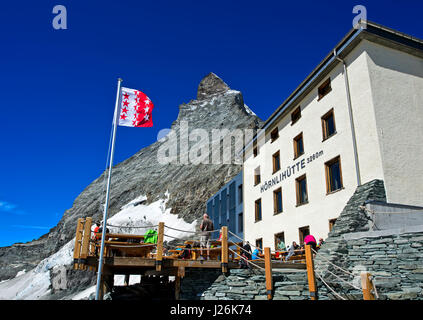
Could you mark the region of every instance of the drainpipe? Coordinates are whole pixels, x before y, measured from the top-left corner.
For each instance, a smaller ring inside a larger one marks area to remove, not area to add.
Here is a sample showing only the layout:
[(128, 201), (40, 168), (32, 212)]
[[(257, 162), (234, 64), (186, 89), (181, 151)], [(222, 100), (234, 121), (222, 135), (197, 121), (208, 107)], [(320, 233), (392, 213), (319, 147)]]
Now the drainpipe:
[(359, 164), (357, 148), (356, 137), (353, 117), (351, 99), (349, 84), (347, 69), (346, 64), (344, 60), (338, 57), (336, 50), (334, 50), (334, 57), (343, 64), (344, 74), (345, 85), (347, 98), (348, 109), (352, 135), (353, 148), (355, 161), (356, 173), (357, 185), (359, 186), (361, 185), (361, 181)]

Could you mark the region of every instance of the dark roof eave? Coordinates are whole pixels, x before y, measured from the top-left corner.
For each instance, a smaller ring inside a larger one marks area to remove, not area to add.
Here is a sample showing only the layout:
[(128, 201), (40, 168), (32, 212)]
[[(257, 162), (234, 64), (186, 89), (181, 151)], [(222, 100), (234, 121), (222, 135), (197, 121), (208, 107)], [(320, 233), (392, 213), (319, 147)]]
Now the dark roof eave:
[[(263, 125), (262, 130), (264, 130), (271, 125), (273, 121), (284, 113), (279, 114), (283, 109), (289, 105), (295, 105), (294, 102), (302, 98), (305, 93), (303, 93), (293, 100), (296, 95), (313, 83), (320, 81), (338, 61), (329, 62), (334, 58), (335, 53), (341, 51), (339, 57), (343, 58), (351, 51), (353, 47), (365, 37), (371, 41), (400, 48), (407, 52), (423, 57), (423, 40), (411, 36), (369, 21), (366, 22), (366, 29), (360, 29), (352, 28), (346, 35), (306, 78), (293, 92), (270, 116)], [(244, 147), (243, 152), (257, 137), (256, 133), (248, 145)], [(316, 77), (321, 71), (322, 74)], [(282, 111), (286, 112), (287, 110)]]

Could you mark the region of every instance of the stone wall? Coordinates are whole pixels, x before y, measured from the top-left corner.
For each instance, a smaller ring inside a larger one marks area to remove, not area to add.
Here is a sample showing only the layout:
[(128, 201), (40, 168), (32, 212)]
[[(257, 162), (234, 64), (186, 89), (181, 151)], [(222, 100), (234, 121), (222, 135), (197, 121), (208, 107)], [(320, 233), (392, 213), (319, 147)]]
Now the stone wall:
[[(267, 300), (264, 271), (256, 269), (252, 270), (246, 269), (231, 269), (227, 274), (223, 274), (220, 270), (201, 271), (194, 269), (186, 271), (185, 277), (181, 282), (181, 291), (180, 296), (182, 300)], [(309, 298), (307, 278), (305, 270), (285, 270), (282, 272), (273, 272), (273, 300), (304, 300)]]
[(334, 227), (328, 235), (328, 238), (333, 239), (341, 236), (346, 233), (365, 231), (369, 231), (372, 224), (371, 221), (371, 216), (365, 211), (359, 208), (369, 201), (377, 201), (386, 202), (386, 197), (383, 180), (374, 180), (357, 187), (355, 192), (349, 200), (341, 213), (337, 219)]
[[(361, 289), (360, 276), (361, 271), (368, 271), (373, 276), (379, 299), (400, 300), (423, 300), (423, 225), (419, 228), (410, 228), (409, 232), (398, 233), (391, 229), (391, 235), (386, 232), (371, 232), (352, 234), (345, 235), (345, 239), (327, 242), (316, 257), (315, 265), (316, 270), (333, 289), (344, 298), (353, 299), (362, 299), (362, 293), (339, 279), (338, 276)], [(319, 295), (340, 300), (319, 280)], [(328, 263), (327, 258), (338, 266), (342, 266), (348, 274)]]
[[(372, 231), (372, 217), (361, 208), (369, 201), (386, 201), (385, 191), (383, 181), (379, 180), (374, 180), (359, 187), (346, 205), (325, 243), (315, 257), (315, 266), (319, 300), (348, 299), (363, 300), (360, 277), (361, 271), (367, 271), (371, 273), (376, 287), (379, 300), (423, 300), (423, 226), (414, 226), (402, 228), (378, 231)], [(222, 274), (220, 270), (194, 270), (186, 270), (186, 276), (181, 282), (181, 299), (208, 300), (267, 300), (264, 270), (232, 269), (226, 274)], [(285, 270), (278, 272), (273, 271), (273, 300), (301, 300), (310, 299), (309, 294), (306, 270)]]
[(348, 202), (335, 224), (326, 241), (316, 256), (315, 263), (316, 272), (326, 281), (327, 285), (318, 280), (319, 296), (323, 298), (341, 299), (326, 287), (328, 285), (344, 298), (351, 299), (362, 299), (360, 276), (361, 271), (368, 271), (372, 274), (380, 299), (422, 299), (423, 277), (423, 226), (404, 227), (396, 229), (377, 231), (372, 230), (373, 223), (372, 218), (362, 207), (368, 201), (385, 201), (385, 192), (382, 180), (374, 180), (359, 187)]

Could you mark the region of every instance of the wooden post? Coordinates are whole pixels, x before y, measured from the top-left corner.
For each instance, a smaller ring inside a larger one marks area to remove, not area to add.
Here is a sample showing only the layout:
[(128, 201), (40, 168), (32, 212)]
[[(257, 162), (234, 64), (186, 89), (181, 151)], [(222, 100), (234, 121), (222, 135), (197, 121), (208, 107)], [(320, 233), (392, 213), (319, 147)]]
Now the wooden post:
[(361, 283), (363, 295), (363, 299), (366, 300), (375, 300), (375, 297), (372, 292), (373, 286), (372, 282), (370, 280), (370, 273), (366, 272), (362, 272), (361, 275)]
[(272, 294), (273, 286), (272, 275), (271, 252), (269, 247), (265, 247), (264, 249), (265, 269), (266, 287), (267, 295), (267, 299), (270, 300), (272, 299)]
[(104, 275), (102, 275), (100, 280), (99, 293), (99, 300), (103, 300), (104, 293), (105, 289), (105, 286)]
[(105, 283), (104, 293), (107, 293), (112, 291), (114, 284), (114, 275), (112, 274), (107, 274), (106, 276), (105, 274), (105, 278), (104, 285)]
[(179, 277), (183, 277), (181, 278), (185, 277), (185, 267), (181, 266), (178, 267), (177, 276)]
[[(90, 238), (90, 243), (89, 247), (88, 256), (95, 256), (95, 244), (94, 240)], [(90, 271), (94, 271), (96, 268), (94, 266), (90, 266), (89, 269)]]
[(162, 269), (162, 265), (163, 249), (164, 229), (164, 222), (159, 222), (158, 231), (157, 247), (156, 260), (156, 271), (161, 271)]
[(85, 270), (86, 268), (86, 260), (88, 256), (88, 251), (90, 242), (91, 232), (92, 218), (88, 216), (85, 220), (84, 231), (83, 237), (80, 257), (82, 262), (81, 269)]
[(306, 264), (307, 268), (307, 272), (309, 289), (311, 300), (316, 300), (318, 299), (317, 288), (315, 277), (314, 268), (313, 253), (311, 249), (311, 245), (305, 245)]
[(84, 219), (83, 218), (79, 218), (77, 222), (76, 234), (75, 238), (74, 253), (74, 262), (73, 269), (77, 269), (79, 268), (78, 261), (80, 257), (81, 242), (83, 230), (84, 223)]
[(124, 286), (129, 286), (130, 276), (130, 274), (125, 274), (124, 281)]
[(103, 270), (100, 281), (99, 296), (99, 300), (103, 300), (105, 294), (112, 291), (114, 284), (114, 275), (111, 270), (107, 266), (103, 266)]
[(222, 272), (227, 272), (228, 260), (228, 233), (227, 226), (223, 226), (222, 228), (222, 232), (221, 255), (221, 260)]
[(181, 278), (180, 276), (176, 276), (175, 279), (175, 300), (179, 300), (180, 298), (180, 292)]

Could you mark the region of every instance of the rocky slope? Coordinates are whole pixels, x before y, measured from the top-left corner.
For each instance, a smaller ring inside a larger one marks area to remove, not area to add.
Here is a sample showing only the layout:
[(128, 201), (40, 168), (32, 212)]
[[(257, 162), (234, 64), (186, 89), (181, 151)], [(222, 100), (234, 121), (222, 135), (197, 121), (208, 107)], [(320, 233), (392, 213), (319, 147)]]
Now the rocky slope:
[[(165, 193), (168, 192), (167, 206), (171, 208), (171, 212), (190, 223), (199, 219), (204, 211), (206, 200), (241, 170), (241, 166), (236, 164), (179, 164), (175, 163), (163, 164), (159, 163), (158, 155), (170, 138), (169, 133), (166, 137), (141, 150), (128, 159), (114, 166), (110, 202), (110, 218), (119, 211), (122, 206), (142, 195), (147, 195), (147, 204), (165, 198)], [(100, 220), (102, 216), (102, 205), (105, 195), (105, 173), (88, 185), (75, 200), (72, 208), (66, 210), (60, 222), (45, 235), (34, 241), (24, 244), (15, 244), (9, 247), (0, 248), (0, 281), (15, 277), (18, 272), (24, 269), (28, 270), (36, 266), (40, 261), (56, 252), (73, 238), (77, 219), (81, 217), (93, 217)], [(170, 130), (180, 135), (181, 125), (188, 125), (188, 133), (196, 129), (205, 129), (211, 138), (212, 129), (256, 129), (262, 126), (262, 122), (244, 103), (241, 92), (232, 90), (218, 77), (210, 72), (198, 85), (197, 99), (180, 105), (178, 118), (173, 123)], [(181, 157), (185, 157), (183, 148), (179, 148)], [(195, 142), (190, 141), (190, 148)]]

